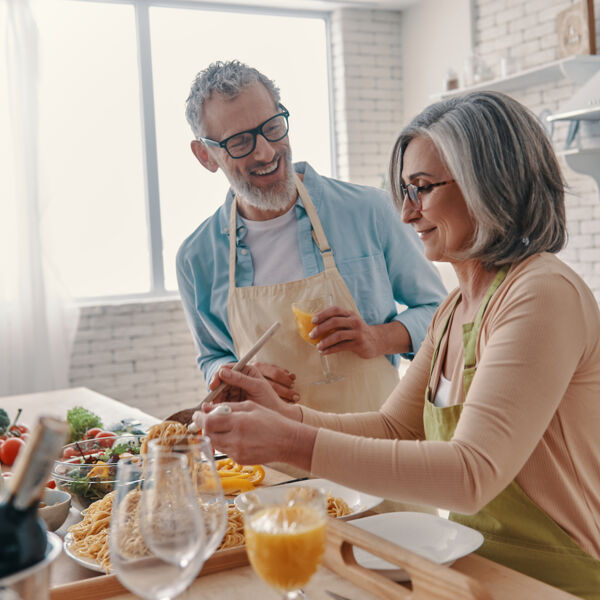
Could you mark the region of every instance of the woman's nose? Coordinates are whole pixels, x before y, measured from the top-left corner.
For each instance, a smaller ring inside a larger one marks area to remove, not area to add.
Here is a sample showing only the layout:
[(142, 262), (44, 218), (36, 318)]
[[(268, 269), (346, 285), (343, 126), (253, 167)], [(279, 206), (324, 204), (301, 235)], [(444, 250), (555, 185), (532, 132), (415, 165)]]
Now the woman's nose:
[(420, 212), (407, 197), (405, 197), (402, 204), (401, 215), (402, 221), (405, 223), (409, 223), (418, 218)]

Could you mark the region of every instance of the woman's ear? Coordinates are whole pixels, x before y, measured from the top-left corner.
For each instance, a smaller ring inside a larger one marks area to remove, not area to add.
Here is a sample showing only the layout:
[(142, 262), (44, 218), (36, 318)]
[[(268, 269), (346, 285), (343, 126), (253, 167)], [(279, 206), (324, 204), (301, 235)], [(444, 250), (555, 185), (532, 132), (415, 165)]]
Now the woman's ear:
[(212, 172), (216, 172), (218, 170), (219, 166), (215, 159), (211, 155), (208, 150), (205, 144), (198, 140), (192, 140), (191, 145), (191, 149), (194, 155), (201, 164), (208, 170)]

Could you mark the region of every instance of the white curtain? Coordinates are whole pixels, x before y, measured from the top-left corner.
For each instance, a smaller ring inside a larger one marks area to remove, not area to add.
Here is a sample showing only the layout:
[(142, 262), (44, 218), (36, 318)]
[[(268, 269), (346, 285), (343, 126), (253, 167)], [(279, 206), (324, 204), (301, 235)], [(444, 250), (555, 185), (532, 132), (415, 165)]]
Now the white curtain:
[(30, 0), (0, 0), (1, 49), (0, 84), (0, 377), (0, 396), (68, 387), (68, 375), (71, 347), (77, 323), (77, 310), (68, 299), (55, 278), (44, 237), (44, 209), (47, 204), (41, 179), (38, 138), (39, 134), (39, 58), (38, 35)]

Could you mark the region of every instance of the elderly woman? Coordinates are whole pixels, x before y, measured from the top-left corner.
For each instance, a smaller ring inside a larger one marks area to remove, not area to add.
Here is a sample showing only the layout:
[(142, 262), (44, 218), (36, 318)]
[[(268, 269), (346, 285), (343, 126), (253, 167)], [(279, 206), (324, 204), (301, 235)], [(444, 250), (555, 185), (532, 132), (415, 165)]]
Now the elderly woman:
[[(281, 401), (255, 368), (247, 368), (245, 374), (222, 370), (220, 379), (245, 391), (249, 400), (233, 406), (231, 416), (196, 415), (215, 445), (243, 463), (283, 461), (360, 490), (401, 501), (433, 505), (452, 511), (450, 518), (480, 530), (486, 538), (480, 554), (587, 599), (600, 599), (600, 316), (596, 299), (581, 278), (555, 256), (566, 242), (564, 188), (554, 151), (537, 121), (522, 105), (500, 93), (480, 92), (435, 103), (415, 118), (398, 137), (391, 161), (392, 192), (404, 221), (414, 227), (430, 260), (451, 262), (460, 283), (436, 312), (424, 343), (401, 382), (378, 412), (347, 415), (325, 414)], [(323, 312), (314, 319), (316, 335), (337, 328), (336, 320)]]

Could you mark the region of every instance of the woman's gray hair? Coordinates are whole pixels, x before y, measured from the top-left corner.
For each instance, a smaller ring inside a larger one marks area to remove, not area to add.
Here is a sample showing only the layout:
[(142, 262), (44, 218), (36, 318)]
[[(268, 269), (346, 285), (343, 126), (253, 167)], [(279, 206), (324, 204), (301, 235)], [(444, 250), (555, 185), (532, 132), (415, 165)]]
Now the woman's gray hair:
[(515, 263), (543, 251), (557, 253), (566, 242), (565, 187), (558, 162), (550, 142), (534, 115), (517, 101), (502, 93), (486, 91), (470, 93), (437, 102), (424, 110), (400, 133), (393, 149), (390, 166), (390, 179), (393, 198), (398, 207), (404, 201), (401, 190), (403, 158), (405, 150), (412, 139), (424, 136), (432, 141), (460, 188), (475, 226), (474, 238), (471, 247), (456, 258), (480, 260), (485, 268)]
[(247, 86), (256, 82), (262, 83), (270, 93), (276, 105), (280, 102), (280, 91), (273, 81), (255, 69), (237, 60), (224, 62), (220, 61), (212, 63), (205, 69), (198, 73), (191, 87), (190, 93), (186, 101), (186, 118), (192, 129), (196, 139), (203, 137), (202, 110), (204, 102), (210, 98), (213, 93), (221, 94), (229, 98), (234, 98)]

